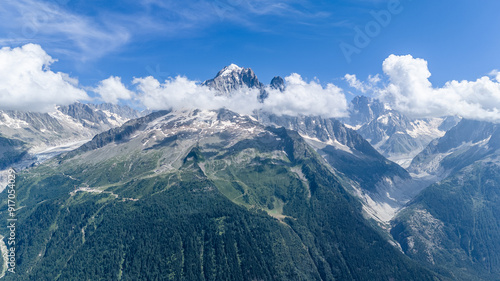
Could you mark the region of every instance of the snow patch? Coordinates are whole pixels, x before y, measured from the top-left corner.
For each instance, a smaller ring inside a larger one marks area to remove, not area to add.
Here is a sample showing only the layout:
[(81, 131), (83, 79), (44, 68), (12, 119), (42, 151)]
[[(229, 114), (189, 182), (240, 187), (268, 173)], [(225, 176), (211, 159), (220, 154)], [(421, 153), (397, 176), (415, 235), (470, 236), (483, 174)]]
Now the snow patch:
[(387, 125), (389, 120), (390, 114), (386, 114), (388, 115), (383, 115), (378, 117), (377, 120), (378, 122), (382, 124)]
[(332, 146), (337, 149), (340, 150), (353, 154), (353, 152), (349, 146), (342, 144), (335, 139), (332, 140), (330, 137), (326, 142), (322, 141), (315, 137), (311, 137), (303, 134), (300, 134), (300, 136), (307, 140), (308, 140)]
[(433, 139), (443, 137), (446, 132), (438, 129), (444, 120), (443, 118), (433, 118), (426, 120), (416, 120), (411, 123), (413, 130), (408, 130), (405, 132), (413, 138), (417, 138), (423, 136), (427, 136)]
[(359, 188), (353, 185), (352, 186), (358, 198), (360, 198), (363, 204), (363, 210), (371, 217), (378, 221), (384, 223), (388, 223), (396, 215), (400, 208), (392, 206), (386, 202), (378, 202), (373, 199), (370, 195), (364, 192)]
[(6, 126), (10, 128), (16, 129), (20, 129), (20, 128), (29, 126), (29, 125), (26, 121), (12, 118), (7, 114), (3, 112), (2, 113), (2, 114), (4, 121), (0, 121), (0, 125), (2, 125)]
[(355, 130), (356, 130), (356, 131), (362, 127), (361, 123), (360, 125), (353, 126), (346, 124), (344, 124), (344, 126), (350, 129)]
[(50, 116), (61, 121), (62, 122), (66, 123), (69, 127), (81, 130), (86, 130), (84, 126), (73, 118), (65, 114), (58, 110), (56, 110), (56, 111), (48, 113)]
[(123, 125), (128, 119), (123, 118), (118, 115), (118, 114), (110, 112), (111, 111), (105, 110), (101, 110), (108, 118), (107, 117), (107, 121), (111, 124), (116, 127)]
[(220, 76), (224, 76), (222, 77), (228, 76), (235, 72), (239, 73), (240, 72), (244, 69), (243, 68), (238, 66), (235, 64), (230, 64), (229, 66), (225, 67)]

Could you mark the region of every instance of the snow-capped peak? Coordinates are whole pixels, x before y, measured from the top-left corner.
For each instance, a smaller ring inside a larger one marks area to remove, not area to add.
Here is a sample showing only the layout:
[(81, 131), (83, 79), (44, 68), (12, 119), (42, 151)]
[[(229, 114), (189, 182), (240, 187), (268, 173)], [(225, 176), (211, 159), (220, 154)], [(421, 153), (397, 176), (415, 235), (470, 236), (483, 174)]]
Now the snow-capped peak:
[(240, 73), (243, 69), (244, 68), (237, 66), (239, 65), (234, 64), (230, 64), (229, 66), (224, 67), (224, 68), (220, 73), (218, 76), (225, 76), (232, 75), (230, 74), (237, 72), (235, 73)]
[(217, 75), (212, 79), (207, 80), (202, 84), (211, 88), (215, 90), (224, 95), (230, 94), (234, 90), (236, 90), (242, 87), (254, 88), (263, 89), (263, 84), (258, 81), (258, 79), (252, 69), (240, 67), (235, 64), (231, 64), (225, 67), (217, 73)]

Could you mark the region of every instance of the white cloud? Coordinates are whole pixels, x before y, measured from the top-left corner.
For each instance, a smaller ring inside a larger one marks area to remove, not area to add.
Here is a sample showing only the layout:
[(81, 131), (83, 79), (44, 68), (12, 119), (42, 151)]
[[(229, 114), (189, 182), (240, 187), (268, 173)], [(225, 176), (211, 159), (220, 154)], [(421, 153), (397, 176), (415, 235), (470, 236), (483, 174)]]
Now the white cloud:
[(125, 87), (121, 81), (120, 77), (111, 76), (104, 80), (100, 81), (98, 86), (93, 90), (100, 95), (103, 101), (110, 103), (117, 104), (119, 99), (123, 100), (127, 100), (132, 99), (133, 93)]
[(216, 109), (224, 107), (242, 114), (250, 114), (255, 110), (262, 109), (280, 115), (284, 114), (289, 115), (321, 115), (327, 117), (340, 117), (346, 115), (347, 101), (341, 89), (332, 84), (328, 84), (325, 88), (315, 81), (306, 82), (297, 74), (293, 74), (285, 78), (286, 88), (283, 93), (278, 90), (268, 89), (269, 97), (262, 103), (258, 103), (259, 90), (243, 88), (228, 95), (220, 95), (208, 88), (186, 78), (179, 76), (169, 79), (162, 83), (150, 76), (145, 78), (134, 78), (133, 83), (137, 85), (138, 92), (137, 99), (145, 106), (152, 110), (165, 109)]
[(375, 75), (376, 76), (369, 75), (368, 78), (368, 82), (363, 82), (358, 79), (356, 75), (352, 74), (347, 74), (343, 77), (348, 83), (350, 87), (354, 88), (362, 93), (372, 92), (377, 90), (379, 89), (375, 86), (381, 81), (379, 74)]
[(370, 75), (368, 76), (368, 80), (371, 85), (374, 85), (380, 82), (381, 80), (380, 76), (381, 75), (377, 74), (374, 76)]
[(500, 74), (499, 70), (495, 69), (492, 71), (491, 71), (489, 75), (493, 77), (497, 82), (500, 82)]
[[(168, 109), (213, 109), (226, 108), (242, 114), (251, 114), (255, 110), (261, 109), (278, 114), (297, 115), (321, 115), (327, 117), (338, 117), (345, 116), (347, 105), (346, 99), (341, 89), (331, 83), (324, 87), (317, 81), (305, 82), (299, 74), (293, 74), (285, 78), (286, 88), (284, 92), (268, 88), (269, 97), (262, 103), (257, 100), (261, 90), (256, 89), (242, 88), (227, 95), (220, 95), (211, 89), (185, 77), (179, 76), (167, 80), (161, 83), (151, 76), (143, 78), (135, 78), (132, 82), (137, 87), (137, 93), (130, 91), (122, 82), (120, 77), (111, 76), (99, 82), (92, 90), (98, 94), (101, 100), (115, 104), (122, 100), (136, 100), (151, 110)], [(7, 47), (0, 49), (0, 109), (9, 110), (20, 110), (46, 112), (54, 110), (55, 105), (65, 105), (84, 100), (91, 100), (85, 91), (79, 88), (77, 80), (64, 73), (51, 71), (50, 66), (55, 60), (46, 53), (38, 44), (28, 44), (21, 47), (11, 49)]]
[(357, 79), (356, 75), (354, 74), (346, 74), (344, 77), (344, 78), (348, 83), (350, 87), (354, 88), (359, 91), (363, 93), (366, 93), (367, 90), (366, 89), (364, 83)]
[(185, 77), (179, 76), (168, 79), (163, 84), (151, 76), (144, 78), (135, 78), (132, 84), (136, 84), (139, 92), (137, 99), (145, 106), (150, 109), (156, 110), (163, 109), (216, 109), (224, 107), (245, 114), (250, 114), (258, 105), (257, 96), (259, 92), (249, 89), (233, 92), (231, 96), (218, 95), (212, 90), (207, 87), (200, 84)]
[(269, 90), (269, 97), (263, 102), (262, 109), (281, 115), (295, 115), (299, 114), (306, 115), (320, 115), (324, 117), (342, 117), (347, 115), (347, 102), (342, 90), (338, 87), (332, 84), (327, 84), (326, 88), (314, 81), (309, 82), (305, 82), (299, 74), (295, 73), (285, 78), (286, 86), (284, 93), (277, 90)]
[(383, 62), (383, 71), (389, 78), (390, 83), (387, 87), (379, 91), (379, 96), (382, 100), (387, 102), (395, 109), (414, 117), (432, 117), (450, 115), (457, 115), (471, 119), (491, 121), (496, 122), (500, 121), (500, 83), (493, 81), (487, 76), (480, 78), (475, 81), (452, 81), (448, 82), (441, 88), (434, 88), (429, 80), (431, 75), (427, 65), (427, 61), (418, 58), (414, 58), (410, 55), (402, 56), (391, 55)]
[(21, 47), (12, 49), (7, 47), (0, 49), (0, 109), (9, 110), (20, 110), (46, 112), (52, 111), (56, 105), (65, 105), (70, 104), (78, 100), (88, 100), (89, 98), (85, 92), (77, 87), (78, 81), (70, 77), (64, 73), (51, 71), (49, 67), (55, 60), (50, 57), (39, 45), (32, 44), (28, 44)]

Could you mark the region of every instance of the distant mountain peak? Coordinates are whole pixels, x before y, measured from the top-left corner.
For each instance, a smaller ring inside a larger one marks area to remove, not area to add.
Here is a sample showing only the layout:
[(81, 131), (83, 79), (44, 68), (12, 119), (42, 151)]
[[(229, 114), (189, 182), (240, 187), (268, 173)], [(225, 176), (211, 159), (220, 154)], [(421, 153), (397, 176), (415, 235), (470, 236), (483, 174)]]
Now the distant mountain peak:
[(282, 92), (284, 91), (285, 87), (285, 83), (283, 78), (279, 76), (275, 76), (271, 81), (270, 86), (271, 88), (279, 90)]
[(367, 123), (385, 113), (390, 109), (386, 108), (383, 103), (376, 99), (364, 96), (355, 96), (351, 102), (349, 110), (350, 112), (350, 120), (345, 120), (347, 124), (354, 126)]
[[(216, 77), (221, 76), (227, 76), (231, 75), (235, 73), (240, 73), (244, 70), (245, 70), (244, 68), (232, 63), (228, 66), (226, 66), (220, 71), (219, 72)], [(251, 70), (250, 68), (249, 70)]]
[(262, 89), (264, 86), (259, 80), (251, 68), (246, 68), (240, 67), (235, 64), (231, 64), (225, 67), (217, 73), (217, 75), (212, 79), (207, 80), (202, 84), (211, 88), (215, 90), (224, 95), (229, 95), (232, 91), (237, 90), (243, 87)]

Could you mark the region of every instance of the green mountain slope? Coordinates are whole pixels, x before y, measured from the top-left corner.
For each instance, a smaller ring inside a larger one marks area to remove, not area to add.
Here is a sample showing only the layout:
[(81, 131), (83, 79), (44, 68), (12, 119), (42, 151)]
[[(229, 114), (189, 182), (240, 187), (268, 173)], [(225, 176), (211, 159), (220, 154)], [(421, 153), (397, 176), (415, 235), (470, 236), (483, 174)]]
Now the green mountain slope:
[(27, 154), (28, 147), (27, 144), (19, 140), (6, 138), (0, 135), (0, 170), (6, 169), (10, 165), (22, 159), (23, 156)]
[(464, 169), (439, 183), (433, 185), (424, 190), (405, 210), (400, 213), (393, 223), (392, 234), (400, 243), (406, 254), (415, 259), (452, 272), (456, 280), (500, 280), (500, 188), (500, 167), (496, 164), (485, 162), (478, 162)]
[[(251, 119), (225, 110), (215, 111), (160, 112), (127, 123), (122, 127), (99, 135), (78, 150), (54, 159), (19, 174), (17, 185), (18, 220), (17, 273), (7, 275), (6, 280), (440, 280), (437, 275), (413, 262), (392, 246), (367, 223), (361, 214), (361, 204), (344, 189), (332, 171), (316, 153), (297, 133), (283, 129), (266, 128)], [(2, 200), (0, 210), (6, 210), (6, 200)], [(6, 219), (6, 212), (1, 212), (2, 219)]]
[(422, 186), (415, 182), (407, 171), (398, 165), (388, 160), (378, 152), (360, 135), (355, 131), (346, 127), (336, 119), (316, 116), (280, 116), (261, 112), (259, 121), (277, 127), (283, 127), (298, 132), (310, 146), (314, 148), (318, 154), (322, 156), (334, 170), (336, 175), (343, 179), (343, 186), (349, 188), (351, 192), (362, 201), (366, 214), (372, 218), (384, 228), (389, 226), (387, 223), (404, 204), (421, 190)]
[(430, 143), (428, 147), (413, 160), (410, 170), (432, 178), (438, 182), (428, 187), (405, 208), (393, 221), (392, 235), (398, 240), (406, 254), (413, 258), (430, 265), (452, 272), (455, 279), (472, 280), (500, 280), (500, 191), (500, 147), (499, 143), (500, 135), (498, 124), (464, 119), (442, 137)]

